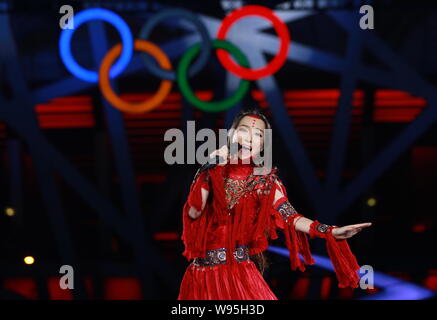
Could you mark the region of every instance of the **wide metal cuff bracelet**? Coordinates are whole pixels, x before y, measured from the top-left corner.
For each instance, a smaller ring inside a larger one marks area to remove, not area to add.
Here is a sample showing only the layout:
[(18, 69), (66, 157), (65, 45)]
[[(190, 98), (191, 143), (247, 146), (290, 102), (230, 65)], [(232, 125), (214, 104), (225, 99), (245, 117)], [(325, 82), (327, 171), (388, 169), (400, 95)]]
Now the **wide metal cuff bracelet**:
[(331, 226), (324, 224), (321, 223), (316, 220), (312, 222), (312, 223), (310, 226), (310, 237), (312, 238), (317, 237), (322, 238), (326, 238), (326, 234), (329, 232), (331, 232), (332, 226)]
[(277, 200), (280, 201), (279, 205), (276, 205), (275, 208), (280, 214), (281, 215), (283, 219), (287, 221), (289, 217), (295, 214), (297, 214), (297, 212), (295, 209), (288, 200), (283, 201)]

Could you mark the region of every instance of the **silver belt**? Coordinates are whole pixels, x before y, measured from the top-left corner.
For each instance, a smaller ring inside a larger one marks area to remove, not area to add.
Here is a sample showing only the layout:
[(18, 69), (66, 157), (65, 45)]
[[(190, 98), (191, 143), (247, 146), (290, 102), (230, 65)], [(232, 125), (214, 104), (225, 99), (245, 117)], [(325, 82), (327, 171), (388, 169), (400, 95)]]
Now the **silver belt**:
[[(206, 257), (204, 258), (199, 257), (194, 259), (193, 264), (197, 266), (212, 266), (220, 264), (225, 264), (227, 259), (226, 254), (226, 248), (215, 249), (206, 251)], [(234, 258), (239, 262), (244, 261), (249, 259), (249, 249), (247, 245), (244, 245), (236, 247), (233, 253)]]

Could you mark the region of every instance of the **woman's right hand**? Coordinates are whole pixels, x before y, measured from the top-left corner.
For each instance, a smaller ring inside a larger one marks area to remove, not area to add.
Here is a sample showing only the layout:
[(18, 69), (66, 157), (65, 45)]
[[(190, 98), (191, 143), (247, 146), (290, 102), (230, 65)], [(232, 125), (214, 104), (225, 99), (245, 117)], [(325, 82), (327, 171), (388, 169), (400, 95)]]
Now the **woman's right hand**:
[(227, 163), (228, 159), (228, 148), (226, 144), (219, 149), (216, 150), (211, 153), (209, 157), (212, 158), (218, 156), (222, 159), (221, 160), (218, 164), (219, 165), (224, 165)]

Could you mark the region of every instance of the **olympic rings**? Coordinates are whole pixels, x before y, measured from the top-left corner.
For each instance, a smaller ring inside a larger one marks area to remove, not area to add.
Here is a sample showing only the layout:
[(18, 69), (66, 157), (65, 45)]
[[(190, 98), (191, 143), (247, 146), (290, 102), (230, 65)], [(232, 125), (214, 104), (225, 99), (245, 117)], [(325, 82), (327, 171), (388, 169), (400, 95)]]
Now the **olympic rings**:
[[(197, 44), (190, 47), (182, 57), (177, 68), (177, 80), (182, 93), (189, 102), (203, 111), (212, 112), (224, 111), (237, 103), (244, 97), (249, 88), (250, 82), (247, 80), (242, 79), (237, 90), (232, 96), (227, 98), (224, 100), (216, 102), (209, 102), (203, 101), (197, 98), (189, 86), (187, 77), (186, 76), (189, 64), (200, 51), (200, 44)], [(212, 40), (213, 47), (223, 49), (230, 52), (236, 59), (239, 63), (245, 66), (249, 65), (246, 57), (236, 46), (229, 42), (224, 40)]]
[[(114, 106), (123, 111), (131, 113), (141, 113), (150, 111), (162, 103), (170, 92), (172, 87), (172, 82), (168, 80), (163, 80), (156, 94), (150, 100), (135, 104), (129, 103), (121, 99), (112, 89), (108, 75), (110, 66), (116, 58), (120, 55), (121, 50), (121, 44), (116, 44), (107, 54), (104, 58), (100, 67), (99, 74), (99, 85), (102, 92), (106, 99)], [(149, 41), (141, 40), (135, 40), (134, 45), (135, 50), (143, 51), (148, 53), (155, 57), (161, 67), (167, 70), (171, 70), (171, 62), (162, 50), (157, 46)]]
[(250, 15), (255, 15), (263, 17), (272, 22), (274, 28), (280, 39), (280, 46), (279, 53), (263, 68), (253, 70), (236, 65), (231, 59), (228, 53), (222, 50), (217, 50), (217, 55), (220, 61), (225, 67), (229, 71), (243, 79), (252, 80), (256, 80), (270, 75), (278, 71), (285, 61), (287, 56), (290, 40), (290, 36), (287, 27), (273, 12), (273, 11), (265, 7), (256, 5), (247, 5), (230, 13), (223, 21), (217, 34), (217, 39), (225, 39), (227, 33), (229, 29), (237, 20)]
[[(151, 17), (143, 26), (139, 35), (139, 39), (147, 40), (154, 27), (162, 20), (172, 17), (180, 17), (191, 22), (199, 32), (202, 40), (202, 51), (192, 66), (189, 71), (189, 76), (192, 76), (199, 72), (206, 64), (210, 56), (212, 49), (211, 40), (207, 29), (195, 15), (189, 11), (181, 9), (170, 9), (158, 13)], [(146, 54), (142, 54), (141, 56), (148, 71), (160, 78), (175, 81), (177, 76), (171, 71), (167, 70), (163, 70), (157, 66), (155, 62)]]
[(90, 82), (98, 82), (98, 75), (96, 72), (85, 69), (78, 64), (73, 57), (71, 51), (71, 40), (76, 29), (82, 24), (94, 19), (103, 20), (113, 25), (119, 32), (122, 39), (123, 46), (120, 58), (110, 71), (110, 78), (113, 78), (119, 75), (129, 63), (131, 59), (133, 50), (133, 38), (130, 29), (121, 17), (113, 12), (105, 9), (95, 8), (85, 10), (74, 16), (75, 25), (75, 29), (64, 29), (61, 34), (59, 44), (60, 55), (65, 65), (69, 70), (73, 74), (80, 79)]
[[(130, 29), (120, 16), (109, 10), (97, 8), (87, 9), (75, 15), (75, 23), (77, 27), (84, 23), (94, 19), (106, 21), (114, 26), (120, 34), (122, 41), (108, 52), (102, 62), (98, 73), (81, 67), (75, 60), (71, 51), (71, 41), (75, 30), (65, 29), (61, 32), (59, 43), (60, 56), (68, 70), (79, 79), (90, 82), (98, 82), (103, 95), (113, 106), (123, 111), (134, 113), (150, 111), (161, 104), (172, 88), (172, 81), (177, 81), (182, 94), (188, 101), (201, 110), (209, 112), (215, 112), (224, 111), (240, 101), (249, 89), (249, 80), (255, 80), (272, 75), (284, 64), (288, 54), (290, 37), (287, 27), (270, 9), (256, 5), (248, 5), (234, 11), (224, 18), (217, 34), (217, 39), (211, 40), (207, 28), (196, 16), (187, 10), (177, 9), (166, 10), (155, 15), (142, 27), (139, 35), (140, 39), (134, 41)], [(237, 20), (252, 15), (263, 17), (271, 22), (280, 39), (280, 46), (278, 54), (265, 66), (259, 69), (251, 69), (245, 55), (233, 44), (224, 40), (229, 30)], [(120, 74), (127, 66), (133, 54), (134, 48), (139, 51), (146, 52), (157, 58), (158, 65), (149, 57), (141, 53), (146, 69), (163, 80), (157, 92), (150, 100), (133, 104), (122, 100), (111, 88), (110, 80)], [(176, 73), (172, 70), (170, 60), (163, 51), (146, 39), (159, 22), (170, 17), (179, 17), (192, 23), (200, 34), (202, 42), (191, 47), (184, 53), (178, 65)], [(222, 101), (203, 101), (197, 98), (189, 86), (188, 78), (200, 71), (206, 64), (213, 49), (217, 49), (217, 55), (220, 61), (226, 69), (241, 78), (240, 84), (234, 94)], [(190, 63), (196, 58), (191, 68)], [(118, 56), (117, 62), (111, 67)], [(230, 56), (234, 57), (235, 63)]]

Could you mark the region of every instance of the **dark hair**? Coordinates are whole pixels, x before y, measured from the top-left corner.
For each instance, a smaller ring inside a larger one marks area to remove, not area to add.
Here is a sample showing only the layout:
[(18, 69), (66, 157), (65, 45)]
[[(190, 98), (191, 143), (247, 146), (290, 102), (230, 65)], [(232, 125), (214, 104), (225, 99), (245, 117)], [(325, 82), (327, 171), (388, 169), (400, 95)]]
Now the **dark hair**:
[(261, 117), (265, 124), (266, 128), (267, 129), (271, 129), (271, 126), (269, 121), (265, 115), (258, 109), (256, 108), (252, 108), (254, 109), (241, 110), (235, 117), (231, 125), (231, 128), (237, 129), (239, 123), (243, 117), (251, 115), (255, 115)]
[[(258, 109), (249, 109), (240, 111), (236, 116), (233, 121), (231, 125), (230, 129), (236, 129), (240, 122), (243, 117), (253, 115), (259, 116), (263, 120), (265, 124), (265, 129), (271, 129), (271, 125), (269, 121), (265, 115)], [(259, 271), (263, 274), (265, 270), (269, 267), (270, 263), (267, 258), (265, 254), (262, 252), (257, 254), (249, 256), (255, 263)]]

